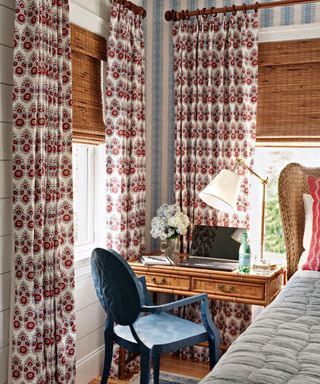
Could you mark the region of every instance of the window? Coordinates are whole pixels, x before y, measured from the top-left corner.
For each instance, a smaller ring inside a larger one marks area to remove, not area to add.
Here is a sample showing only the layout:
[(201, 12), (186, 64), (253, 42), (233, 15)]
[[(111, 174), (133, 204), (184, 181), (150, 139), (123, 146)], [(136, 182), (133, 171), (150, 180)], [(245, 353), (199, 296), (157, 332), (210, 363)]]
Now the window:
[[(256, 148), (254, 169), (263, 177), (268, 177), (265, 216), (265, 254), (269, 257), (278, 261), (285, 258), (285, 248), (278, 199), (278, 179), (280, 171), (289, 163), (297, 162), (310, 167), (319, 166), (318, 160), (320, 153), (319, 143), (320, 139), (319, 131), (320, 111), (318, 107), (320, 99), (320, 39), (282, 41), (259, 43), (259, 93), (257, 109), (257, 143), (261, 144)], [(254, 176), (250, 181), (252, 186), (250, 207), (251, 225), (251, 245), (253, 254), (259, 254), (262, 195), (261, 184)], [(317, 143), (318, 148), (314, 148)]]
[(105, 126), (103, 120), (102, 85), (101, 67), (106, 58), (106, 42), (104, 38), (91, 32), (72, 24), (71, 29), (73, 100), (73, 162), (74, 204), (75, 250), (75, 259), (80, 260), (91, 256), (92, 249), (98, 246), (105, 247), (105, 205), (105, 149), (104, 145), (105, 137)]
[[(296, 162), (308, 167), (314, 167), (319, 166), (320, 148), (275, 147), (256, 147), (255, 162), (254, 168), (261, 176), (269, 178), (266, 194), (265, 225), (265, 256), (273, 260), (278, 261), (285, 260), (285, 244), (282, 232), (282, 226), (278, 198), (278, 179), (281, 171), (288, 163)], [(250, 206), (251, 208), (251, 228), (260, 228), (261, 218), (262, 190), (260, 183), (257, 179), (252, 177), (251, 180), (252, 189)], [(253, 254), (257, 254), (259, 249), (260, 239), (260, 230), (251, 230), (251, 236), (252, 250)]]
[(104, 145), (73, 144), (73, 172), (74, 194), (74, 221), (75, 243), (75, 258), (78, 260), (90, 256), (92, 249), (98, 246), (105, 247), (105, 199), (103, 191), (105, 190), (105, 150)]

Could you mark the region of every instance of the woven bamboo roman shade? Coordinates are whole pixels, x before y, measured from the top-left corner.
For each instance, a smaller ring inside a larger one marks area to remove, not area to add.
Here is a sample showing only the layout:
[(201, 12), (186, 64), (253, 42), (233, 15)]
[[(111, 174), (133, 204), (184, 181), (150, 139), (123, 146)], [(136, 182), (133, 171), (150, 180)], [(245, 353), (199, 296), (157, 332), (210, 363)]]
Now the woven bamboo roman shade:
[(105, 128), (103, 120), (103, 111), (101, 85), (101, 64), (102, 60), (106, 60), (106, 42), (104, 38), (77, 26), (72, 23), (71, 30), (72, 68), (73, 115), (73, 142), (79, 142), (93, 144), (104, 142), (105, 138)]
[(275, 141), (286, 142), (293, 141), (297, 142), (320, 141), (320, 39), (307, 40), (259, 43), (259, 79), (257, 125), (257, 142)]

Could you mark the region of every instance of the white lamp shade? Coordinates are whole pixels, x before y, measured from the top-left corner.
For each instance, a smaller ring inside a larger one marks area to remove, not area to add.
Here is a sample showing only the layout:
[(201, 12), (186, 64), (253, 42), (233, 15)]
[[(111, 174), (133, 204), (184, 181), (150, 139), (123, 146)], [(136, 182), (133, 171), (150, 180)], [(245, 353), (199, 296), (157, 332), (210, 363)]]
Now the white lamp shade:
[(216, 177), (200, 192), (199, 196), (204, 202), (210, 206), (223, 212), (229, 213), (233, 213), (236, 209), (236, 205), (240, 187), (241, 177), (235, 173), (229, 170), (224, 170), (220, 171)]
[(234, 240), (240, 243), (242, 243), (243, 235), (243, 234), (245, 230), (244, 228), (237, 228), (231, 237)]

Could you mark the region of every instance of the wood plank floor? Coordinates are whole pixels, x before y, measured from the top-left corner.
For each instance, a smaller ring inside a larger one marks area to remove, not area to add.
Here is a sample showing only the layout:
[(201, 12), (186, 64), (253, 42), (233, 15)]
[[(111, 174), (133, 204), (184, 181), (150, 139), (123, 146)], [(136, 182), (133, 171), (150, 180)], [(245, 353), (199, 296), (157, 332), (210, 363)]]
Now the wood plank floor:
[[(161, 370), (166, 372), (170, 372), (177, 373), (183, 375), (197, 378), (202, 379), (209, 371), (209, 365), (204, 363), (199, 363), (189, 360), (182, 360), (175, 356), (163, 355), (161, 357)], [(128, 380), (123, 381), (117, 380), (109, 380), (109, 384), (125, 384), (129, 382)], [(100, 378), (98, 377), (88, 384), (100, 384)]]

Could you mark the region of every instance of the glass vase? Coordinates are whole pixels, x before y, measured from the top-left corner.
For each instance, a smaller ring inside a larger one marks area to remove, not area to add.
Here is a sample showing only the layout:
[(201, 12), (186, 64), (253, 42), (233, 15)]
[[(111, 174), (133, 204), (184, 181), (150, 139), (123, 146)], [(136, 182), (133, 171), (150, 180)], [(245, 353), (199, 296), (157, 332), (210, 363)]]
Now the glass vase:
[(162, 254), (172, 259), (172, 261), (175, 257), (177, 251), (178, 245), (178, 239), (177, 237), (175, 238), (169, 238), (160, 241), (160, 249), (162, 252)]

